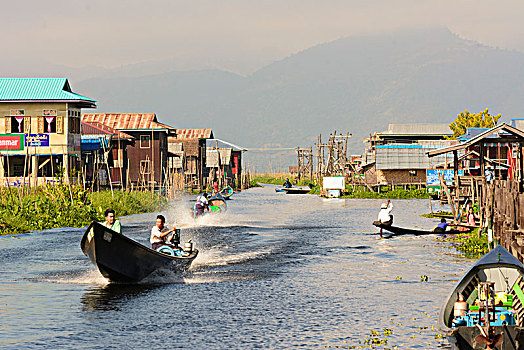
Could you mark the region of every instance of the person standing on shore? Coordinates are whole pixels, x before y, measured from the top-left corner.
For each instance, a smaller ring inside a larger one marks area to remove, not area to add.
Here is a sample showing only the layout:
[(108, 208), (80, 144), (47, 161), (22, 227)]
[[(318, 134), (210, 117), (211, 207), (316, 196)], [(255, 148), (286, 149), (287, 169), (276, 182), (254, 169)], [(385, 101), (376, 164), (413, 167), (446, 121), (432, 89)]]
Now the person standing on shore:
[(119, 220), (115, 219), (115, 211), (112, 209), (108, 209), (104, 212), (105, 220), (106, 220), (102, 225), (120, 234), (122, 233), (121, 230), (121, 224)]

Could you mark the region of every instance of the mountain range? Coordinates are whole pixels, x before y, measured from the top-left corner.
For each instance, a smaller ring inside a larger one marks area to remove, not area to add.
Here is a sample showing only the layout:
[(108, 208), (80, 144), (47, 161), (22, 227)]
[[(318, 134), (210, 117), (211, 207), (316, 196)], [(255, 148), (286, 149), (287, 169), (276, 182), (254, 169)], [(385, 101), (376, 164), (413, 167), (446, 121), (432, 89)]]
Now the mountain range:
[[(524, 54), (487, 46), (461, 38), (443, 27), (417, 31), (395, 31), (387, 34), (344, 38), (312, 47), (272, 63), (246, 76), (216, 69), (185, 71), (170, 71), (167, 65), (139, 68), (146, 74), (119, 74), (105, 70), (100, 76), (80, 81), (71, 82), (73, 90), (98, 101), (98, 112), (155, 112), (160, 121), (178, 128), (212, 128), (215, 136), (247, 148), (271, 147), (275, 148), (312, 147), (320, 133), (325, 141), (330, 132), (351, 132), (350, 151), (353, 155), (363, 151), (363, 139), (373, 132), (386, 130), (389, 123), (451, 123), (458, 113), (465, 110), (476, 112), (489, 108), (492, 114), (503, 114), (500, 123), (524, 114)], [(282, 165), (292, 165), (293, 151), (277, 153), (248, 152), (250, 161), (259, 167), (267, 169), (268, 161)]]

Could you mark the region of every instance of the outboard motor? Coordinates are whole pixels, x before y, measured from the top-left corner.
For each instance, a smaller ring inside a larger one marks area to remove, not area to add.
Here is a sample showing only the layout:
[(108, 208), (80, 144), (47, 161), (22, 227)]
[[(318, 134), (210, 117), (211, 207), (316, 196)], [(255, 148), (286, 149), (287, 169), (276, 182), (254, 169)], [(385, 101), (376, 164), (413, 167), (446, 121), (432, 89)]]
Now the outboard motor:
[(180, 243), (180, 229), (176, 229), (172, 236), (171, 241), (172, 244), (176, 246), (178, 246)]

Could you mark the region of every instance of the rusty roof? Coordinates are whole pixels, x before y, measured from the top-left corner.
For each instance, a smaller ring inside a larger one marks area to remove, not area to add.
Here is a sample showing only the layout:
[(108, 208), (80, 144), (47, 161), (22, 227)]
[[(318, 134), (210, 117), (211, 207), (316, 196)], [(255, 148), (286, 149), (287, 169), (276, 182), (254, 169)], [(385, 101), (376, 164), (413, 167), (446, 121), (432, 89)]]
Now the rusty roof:
[(82, 116), (82, 121), (90, 123), (95, 122), (105, 125), (114, 129), (122, 130), (145, 129), (175, 129), (157, 121), (156, 114), (152, 113), (84, 113)]
[(100, 123), (96, 122), (81, 122), (82, 130), (82, 135), (101, 135), (99, 134), (107, 135), (113, 135), (120, 139), (128, 139), (133, 141), (134, 137), (130, 135)]
[(192, 139), (196, 138), (201, 139), (208, 139), (213, 138), (213, 136), (212, 129), (177, 129), (177, 138), (180, 139)]

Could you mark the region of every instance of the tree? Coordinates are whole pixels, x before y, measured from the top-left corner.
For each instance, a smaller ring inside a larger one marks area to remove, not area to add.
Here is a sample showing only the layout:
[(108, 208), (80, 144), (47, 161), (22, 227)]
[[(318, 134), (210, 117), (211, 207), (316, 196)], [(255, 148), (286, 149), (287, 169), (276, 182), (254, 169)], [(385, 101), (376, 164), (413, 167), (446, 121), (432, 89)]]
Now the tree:
[(449, 125), (450, 129), (454, 132), (450, 139), (455, 139), (460, 136), (466, 134), (467, 128), (470, 127), (479, 127), (490, 128), (495, 127), (501, 115), (501, 114), (494, 116), (489, 114), (487, 107), (484, 111), (474, 114), (468, 113), (470, 112), (466, 110), (457, 115), (457, 119)]

